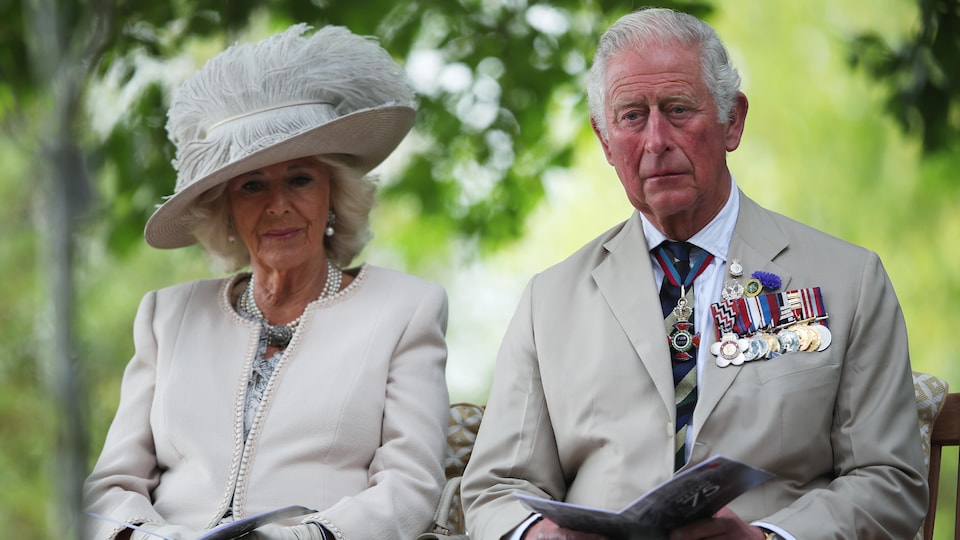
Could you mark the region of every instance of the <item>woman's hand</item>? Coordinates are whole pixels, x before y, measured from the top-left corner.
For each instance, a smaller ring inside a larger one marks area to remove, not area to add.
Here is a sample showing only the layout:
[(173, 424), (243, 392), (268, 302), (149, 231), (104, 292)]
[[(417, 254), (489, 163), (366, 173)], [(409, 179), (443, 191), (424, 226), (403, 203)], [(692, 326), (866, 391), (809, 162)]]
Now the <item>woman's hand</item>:
[(565, 529), (548, 519), (543, 518), (532, 525), (523, 536), (523, 540), (606, 540), (604, 536)]
[(744, 521), (732, 511), (725, 507), (716, 513), (713, 517), (697, 521), (671, 531), (668, 540), (696, 540), (708, 538), (712, 540), (764, 540), (765, 535), (760, 528), (749, 524)]

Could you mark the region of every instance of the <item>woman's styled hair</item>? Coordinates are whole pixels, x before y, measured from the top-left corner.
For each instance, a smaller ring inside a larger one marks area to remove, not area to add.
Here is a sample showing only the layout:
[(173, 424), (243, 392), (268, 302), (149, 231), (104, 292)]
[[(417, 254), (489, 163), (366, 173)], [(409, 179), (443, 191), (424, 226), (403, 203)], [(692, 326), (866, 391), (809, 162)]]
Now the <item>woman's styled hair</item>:
[(694, 16), (664, 8), (644, 8), (624, 16), (617, 21), (602, 35), (589, 75), (587, 87), (591, 118), (604, 139), (608, 136), (605, 113), (606, 77), (607, 64), (611, 58), (631, 46), (642, 52), (649, 44), (676, 44), (695, 47), (699, 50), (702, 75), (718, 109), (718, 121), (725, 124), (732, 119), (733, 110), (740, 87), (740, 76), (730, 60), (727, 50), (712, 27)]
[[(327, 257), (340, 268), (346, 268), (364, 248), (372, 236), (369, 227), (370, 213), (376, 202), (377, 183), (374, 176), (361, 174), (333, 155), (321, 155), (314, 158), (329, 168), (331, 185), (330, 194), (330, 208), (335, 214), (334, 235), (325, 237), (324, 242)], [(246, 245), (235, 237), (228, 202), (224, 194), (227, 186), (225, 181), (201, 194), (188, 211), (189, 228), (203, 247), (214, 269), (224, 272), (232, 272), (250, 265), (250, 255)]]

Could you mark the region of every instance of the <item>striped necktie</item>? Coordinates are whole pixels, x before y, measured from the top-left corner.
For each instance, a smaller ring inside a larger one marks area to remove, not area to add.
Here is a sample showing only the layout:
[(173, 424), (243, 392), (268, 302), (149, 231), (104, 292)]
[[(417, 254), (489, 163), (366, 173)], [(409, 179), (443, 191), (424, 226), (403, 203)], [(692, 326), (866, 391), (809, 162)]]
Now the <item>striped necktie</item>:
[(693, 309), (694, 305), (693, 282), (712, 260), (713, 256), (706, 252), (702, 253), (691, 267), (690, 256), (693, 245), (686, 242), (665, 241), (653, 251), (665, 274), (660, 293), (662, 311), (671, 352), (676, 405), (675, 470), (683, 466), (686, 460), (686, 436), (697, 401), (697, 381), (696, 360), (699, 337), (694, 331)]

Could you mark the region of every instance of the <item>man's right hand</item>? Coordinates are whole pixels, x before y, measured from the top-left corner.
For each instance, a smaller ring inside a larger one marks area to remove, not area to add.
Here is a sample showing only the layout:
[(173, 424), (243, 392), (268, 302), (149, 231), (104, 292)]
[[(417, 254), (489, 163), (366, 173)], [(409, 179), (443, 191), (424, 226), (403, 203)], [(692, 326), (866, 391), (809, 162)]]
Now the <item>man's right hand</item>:
[(567, 529), (561, 527), (547, 518), (542, 518), (531, 526), (523, 536), (523, 540), (607, 540), (604, 536)]
[(156, 540), (159, 538), (168, 538), (172, 540), (195, 540), (202, 534), (186, 526), (155, 523), (146, 523), (139, 526), (143, 529), (150, 531), (150, 533), (139, 530), (132, 531), (130, 536), (131, 540)]

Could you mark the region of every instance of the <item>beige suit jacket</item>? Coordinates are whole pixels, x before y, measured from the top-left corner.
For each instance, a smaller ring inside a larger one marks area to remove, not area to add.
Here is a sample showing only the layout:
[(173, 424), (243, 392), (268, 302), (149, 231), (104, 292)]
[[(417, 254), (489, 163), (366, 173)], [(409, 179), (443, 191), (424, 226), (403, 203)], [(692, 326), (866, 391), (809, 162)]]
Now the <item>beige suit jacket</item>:
[[(783, 290), (820, 286), (834, 341), (825, 351), (787, 354), (770, 360), (720, 368), (711, 361), (704, 366), (695, 413), (691, 464), (719, 453), (768, 470), (778, 477), (738, 498), (730, 507), (743, 519), (768, 521), (801, 539), (906, 539), (917, 531), (926, 507), (927, 495), (904, 321), (895, 293), (876, 254), (837, 239), (762, 208), (741, 194), (740, 211), (728, 253), (741, 261), (747, 275), (758, 269), (781, 276)], [(510, 495), (514, 491), (617, 511), (673, 474), (675, 406), (670, 361), (656, 285), (638, 213), (628, 220), (530, 281), (503, 341), (485, 416), (462, 487), (469, 531), (478, 540), (499, 539), (530, 514)], [(705, 335), (701, 346), (708, 347), (716, 338)]]
[[(308, 518), (325, 524), (338, 538), (407, 540), (428, 529), (443, 485), (443, 457), (449, 404), (445, 380), (447, 303), (444, 289), (411, 276), (375, 267), (365, 267), (345, 297), (311, 303), (270, 384), (246, 446), (243, 442), (243, 404), (250, 365), (258, 345), (259, 325), (239, 316), (231, 306), (227, 294), (236, 278), (198, 281), (152, 292), (144, 296), (134, 324), (135, 355), (125, 371), (118, 410), (98, 462), (85, 487), (88, 510), (125, 522), (166, 521), (200, 530), (213, 526), (228, 509), (238, 518), (293, 503), (321, 510)], [(120, 527), (93, 519), (87, 539), (113, 538)]]

